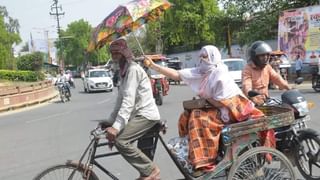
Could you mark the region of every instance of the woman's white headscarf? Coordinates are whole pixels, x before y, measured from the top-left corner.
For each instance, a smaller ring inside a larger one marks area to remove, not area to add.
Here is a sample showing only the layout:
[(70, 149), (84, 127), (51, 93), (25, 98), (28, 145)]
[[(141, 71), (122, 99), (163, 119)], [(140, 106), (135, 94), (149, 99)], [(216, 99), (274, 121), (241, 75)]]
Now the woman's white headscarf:
[(241, 94), (241, 91), (230, 75), (229, 76), (228, 67), (221, 61), (221, 55), (219, 51), (214, 45), (208, 45), (201, 48), (200, 56), (207, 55), (209, 62), (204, 62), (206, 61), (201, 60), (198, 66), (194, 68), (190, 68), (181, 70), (179, 72), (181, 78), (185, 83), (191, 87), (193, 91), (197, 93), (200, 97), (205, 98), (212, 98), (215, 100), (221, 100), (230, 98), (237, 95)]

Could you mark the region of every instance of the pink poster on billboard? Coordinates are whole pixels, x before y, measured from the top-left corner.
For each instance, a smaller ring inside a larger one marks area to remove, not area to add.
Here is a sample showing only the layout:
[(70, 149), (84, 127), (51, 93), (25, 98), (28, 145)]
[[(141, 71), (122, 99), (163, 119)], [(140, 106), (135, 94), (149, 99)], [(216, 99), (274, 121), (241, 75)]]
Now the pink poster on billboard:
[(320, 6), (311, 6), (309, 7), (301, 8), (284, 11), (280, 14), (279, 18), (278, 37), (278, 47), (288, 55), (290, 60), (295, 60), (297, 55), (300, 55), (301, 59), (306, 63), (316, 64), (320, 56)]

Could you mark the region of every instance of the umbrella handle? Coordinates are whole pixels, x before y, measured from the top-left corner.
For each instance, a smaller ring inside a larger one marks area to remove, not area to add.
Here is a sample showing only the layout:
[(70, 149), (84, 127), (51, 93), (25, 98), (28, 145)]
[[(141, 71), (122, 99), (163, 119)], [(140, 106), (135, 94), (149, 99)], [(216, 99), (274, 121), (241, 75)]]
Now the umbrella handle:
[(143, 56), (145, 55), (141, 45), (134, 32), (133, 31), (133, 35), (138, 44), (140, 50)]

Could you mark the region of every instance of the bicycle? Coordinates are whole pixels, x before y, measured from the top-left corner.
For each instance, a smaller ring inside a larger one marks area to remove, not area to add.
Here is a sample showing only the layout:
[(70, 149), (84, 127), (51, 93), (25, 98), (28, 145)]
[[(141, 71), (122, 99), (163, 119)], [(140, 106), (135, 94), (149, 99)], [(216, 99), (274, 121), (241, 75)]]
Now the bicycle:
[[(295, 180), (296, 178), (293, 168), (286, 156), (279, 151), (275, 149), (260, 146), (259, 142), (259, 138), (256, 132), (286, 126), (290, 124), (294, 121), (294, 117), (293, 113), (290, 109), (278, 107), (268, 107), (266, 111), (267, 116), (261, 118), (248, 120), (243, 122), (227, 125), (222, 130), (219, 152), (219, 161), (214, 171), (196, 176), (187, 171), (168, 147), (164, 141), (161, 134), (165, 134), (167, 126), (165, 122), (157, 123), (143, 138), (152, 138), (154, 143), (150, 147), (146, 147), (141, 151), (151, 150), (149, 156), (152, 160), (159, 140), (179, 170), (187, 180), (214, 179), (219, 177), (224, 170), (226, 178), (231, 180), (244, 179), (276, 179)], [(91, 137), (91, 141), (85, 150), (78, 162), (68, 161), (64, 164), (57, 165), (49, 168), (43, 171), (36, 176), (33, 180), (50, 179), (68, 180), (75, 179), (97, 180), (99, 179), (94, 171), (94, 167), (98, 168), (113, 180), (119, 180), (116, 176), (99, 164), (95, 159), (117, 155), (120, 152), (113, 152), (102, 154), (96, 154), (97, 148), (112, 145), (108, 142), (99, 142), (105, 135), (104, 126), (100, 125), (90, 132)], [(269, 154), (272, 158), (272, 160), (267, 159), (265, 154)], [(88, 158), (86, 162), (82, 162), (87, 155)]]

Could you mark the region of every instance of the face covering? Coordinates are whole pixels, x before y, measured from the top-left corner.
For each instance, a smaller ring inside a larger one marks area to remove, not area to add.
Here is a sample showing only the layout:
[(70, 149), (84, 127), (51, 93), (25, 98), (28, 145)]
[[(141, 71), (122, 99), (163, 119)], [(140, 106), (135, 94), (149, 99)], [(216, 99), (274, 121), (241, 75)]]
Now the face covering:
[(206, 73), (211, 69), (212, 65), (212, 64), (205, 60), (201, 59), (200, 62), (199, 67), (199, 71), (201, 74), (205, 74)]

